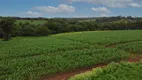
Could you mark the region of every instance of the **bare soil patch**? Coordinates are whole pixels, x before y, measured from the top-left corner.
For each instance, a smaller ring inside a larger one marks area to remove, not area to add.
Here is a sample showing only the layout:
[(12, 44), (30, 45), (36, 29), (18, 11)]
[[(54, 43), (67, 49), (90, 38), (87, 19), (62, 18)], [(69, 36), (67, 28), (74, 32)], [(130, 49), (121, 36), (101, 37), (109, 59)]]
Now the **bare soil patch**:
[(75, 75), (78, 74), (88, 71), (91, 71), (93, 67), (94, 68), (99, 67), (103, 67), (107, 65), (108, 64), (97, 64), (99, 65), (90, 66), (92, 67), (83, 68), (79, 68), (72, 71), (71, 72), (59, 73), (56, 74), (51, 76), (44, 76), (40, 79), (43, 80), (66, 80), (70, 77)]

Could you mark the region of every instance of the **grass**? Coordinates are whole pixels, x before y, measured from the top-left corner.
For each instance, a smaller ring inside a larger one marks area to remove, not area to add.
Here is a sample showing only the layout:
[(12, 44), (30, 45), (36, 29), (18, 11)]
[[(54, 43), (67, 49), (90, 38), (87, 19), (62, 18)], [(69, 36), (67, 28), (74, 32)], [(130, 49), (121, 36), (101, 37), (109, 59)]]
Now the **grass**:
[[(141, 51), (139, 47), (142, 45), (137, 45), (141, 42), (142, 38), (142, 31), (140, 30), (134, 30), (132, 31), (104, 31), (88, 32), (70, 33), (53, 35), (48, 37), (17, 37), (7, 42), (5, 42), (1, 40), (0, 43), (0, 80), (35, 80), (39, 80), (39, 78), (43, 75), (50, 75), (55, 74), (59, 72), (65, 72), (70, 71), (77, 68), (86, 67), (102, 63), (108, 63), (114, 61), (118, 61), (122, 59), (127, 59), (130, 55), (129, 48), (128, 51), (126, 46), (123, 50), (123, 48), (120, 48), (128, 44), (129, 45), (135, 45), (135, 46), (131, 48), (138, 47), (135, 49), (137, 52)], [(109, 45), (116, 43), (120, 43), (121, 42), (131, 42), (124, 45), (125, 44), (120, 44), (117, 46), (113, 48), (108, 48), (104, 46)]]
[(92, 71), (77, 75), (76, 76), (69, 79), (70, 80), (141, 80), (142, 78), (142, 73), (141, 75), (142, 71), (142, 62), (134, 63), (129, 63), (123, 62), (119, 64), (117, 63), (112, 63), (106, 67), (104, 68), (97, 68), (92, 70)]

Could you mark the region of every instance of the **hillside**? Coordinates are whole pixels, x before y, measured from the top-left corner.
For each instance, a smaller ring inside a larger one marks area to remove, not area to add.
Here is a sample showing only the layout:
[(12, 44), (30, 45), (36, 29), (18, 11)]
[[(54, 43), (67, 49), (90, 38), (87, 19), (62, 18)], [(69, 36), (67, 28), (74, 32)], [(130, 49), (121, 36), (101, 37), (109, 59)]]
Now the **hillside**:
[(60, 72), (69, 72), (75, 69), (81, 68), (85, 68), (91, 66), (99, 64), (103, 64), (127, 59), (132, 55), (130, 54), (136, 54), (138, 55), (142, 53), (141, 47), (142, 41), (142, 31), (140, 30), (130, 30), (124, 31), (126, 30), (122, 31), (91, 31), (85, 32), (67, 33), (54, 35), (47, 37), (16, 37), (11, 40), (7, 42), (0, 40), (0, 71), (0, 80), (14, 79), (15, 80), (33, 80), (38, 79), (44, 76), (48, 76), (52, 75), (57, 74)]

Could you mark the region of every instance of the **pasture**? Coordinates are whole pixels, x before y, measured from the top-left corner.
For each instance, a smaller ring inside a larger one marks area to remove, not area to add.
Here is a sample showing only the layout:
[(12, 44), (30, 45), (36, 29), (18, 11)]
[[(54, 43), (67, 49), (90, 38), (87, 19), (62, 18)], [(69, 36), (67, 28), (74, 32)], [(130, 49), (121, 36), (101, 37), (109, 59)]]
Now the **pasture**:
[[(43, 76), (48, 76), (59, 73), (60, 72), (69, 72), (75, 69), (79, 68), (83, 68), (99, 64), (102, 64), (114, 62), (127, 59), (131, 56), (131, 54), (137, 55), (141, 56), (142, 50), (142, 31), (140, 30), (124, 30), (122, 31), (95, 31), (81, 32), (71, 33), (59, 34), (46, 37), (16, 37), (11, 40), (7, 42), (0, 40), (0, 80), (38, 80)], [(131, 68), (131, 64), (126, 64), (124, 65), (122, 64), (118, 67), (121, 68), (121, 66), (130, 65)], [(133, 66), (138, 65), (142, 66), (141, 63), (137, 63)], [(136, 69), (142, 71), (141, 67), (136, 68)], [(73, 80), (82, 80), (80, 79), (70, 79)], [(106, 70), (107, 73), (110, 70)], [(116, 67), (115, 65), (114, 63), (114, 67)], [(105, 73), (100, 72), (103, 74)], [(104, 77), (106, 77), (105, 74)]]

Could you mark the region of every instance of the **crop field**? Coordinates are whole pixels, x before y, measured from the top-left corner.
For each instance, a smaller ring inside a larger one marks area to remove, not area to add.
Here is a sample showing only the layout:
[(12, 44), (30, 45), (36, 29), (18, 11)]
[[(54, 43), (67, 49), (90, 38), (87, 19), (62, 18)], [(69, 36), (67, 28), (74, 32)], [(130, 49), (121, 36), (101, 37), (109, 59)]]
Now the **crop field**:
[(97, 68), (92, 70), (92, 71), (81, 74), (78, 75), (69, 79), (70, 80), (142, 80), (142, 73), (141, 75), (142, 71), (142, 62), (134, 63), (128, 63), (124, 62), (119, 64), (117, 63), (112, 63), (106, 67), (104, 68)]
[[(142, 51), (142, 31), (140, 30), (129, 30), (125, 31), (100, 31), (68, 33), (54, 35), (46, 37), (16, 37), (11, 40), (7, 42), (0, 40), (0, 80), (39, 80), (43, 76), (48, 76), (59, 73), (60, 72), (69, 72), (75, 69), (79, 68), (83, 68), (99, 64), (111, 63), (112, 62), (128, 59), (131, 55), (132, 54), (140, 55), (141, 57)], [(140, 62), (138, 63), (132, 64), (126, 63), (116, 64), (112, 64), (108, 67), (106, 67), (110, 69), (103, 69), (99, 68), (100, 72), (98, 70), (98, 74), (94, 73), (93, 73), (100, 77), (94, 77), (96, 78), (94, 79), (98, 78), (98, 80), (104, 80), (102, 79), (108, 76), (113, 78), (113, 74), (118, 75), (116, 74), (121, 74), (121, 72), (111, 73), (109, 74), (111, 75), (104, 75), (104, 74), (109, 72), (110, 70), (111, 72), (111, 67), (115, 67), (112, 69), (114, 70), (118, 67), (119, 70), (123, 67), (125, 67), (121, 70), (123, 73), (123, 69), (127, 68), (126, 66), (128, 65), (128, 70), (129, 68), (136, 69), (136, 71), (132, 71), (138, 73), (138, 76), (142, 71), (142, 63)], [(88, 76), (88, 80), (92, 80), (92, 76)], [(83, 79), (79, 79), (73, 78), (70, 80), (81, 80)], [(103, 74), (103, 78), (99, 76), (99, 75)], [(123, 77), (125, 77), (126, 74), (125, 73)], [(140, 78), (142, 78), (142, 75), (140, 75)], [(124, 72), (128, 72), (126, 71), (124, 70)], [(128, 80), (132, 79), (128, 78)]]

